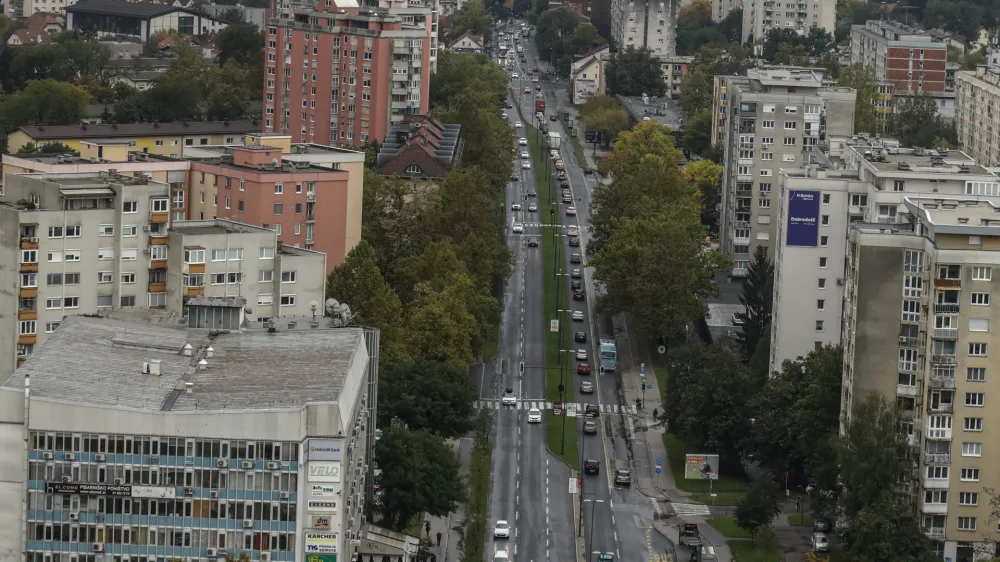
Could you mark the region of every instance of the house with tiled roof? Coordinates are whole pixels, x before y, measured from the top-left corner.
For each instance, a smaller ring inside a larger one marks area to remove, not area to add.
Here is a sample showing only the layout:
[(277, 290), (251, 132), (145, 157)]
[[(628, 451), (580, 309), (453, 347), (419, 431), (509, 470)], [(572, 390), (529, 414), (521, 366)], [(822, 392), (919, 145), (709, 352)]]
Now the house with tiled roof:
[(443, 124), (430, 115), (406, 115), (401, 122), (393, 126), (380, 149), (376, 162), (377, 173), (384, 176), (399, 176), (415, 180), (435, 180), (444, 178), (448, 171), (460, 163), (465, 144), (461, 132), (461, 126), (457, 124)]
[(583, 104), (591, 97), (603, 94), (605, 89), (605, 69), (606, 61), (609, 56), (610, 50), (609, 45), (600, 45), (579, 57), (571, 64), (572, 100), (573, 104)]
[(23, 23), (25, 27), (14, 31), (7, 40), (7, 44), (12, 46), (34, 44), (51, 44), (51, 35), (63, 30), (64, 18), (56, 13), (44, 12), (33, 12), (29, 17), (16, 19), (17, 23)]
[(483, 36), (475, 35), (469, 32), (466, 32), (453, 41), (449, 47), (451, 52), (466, 52), (479, 53), (483, 52), (484, 46)]

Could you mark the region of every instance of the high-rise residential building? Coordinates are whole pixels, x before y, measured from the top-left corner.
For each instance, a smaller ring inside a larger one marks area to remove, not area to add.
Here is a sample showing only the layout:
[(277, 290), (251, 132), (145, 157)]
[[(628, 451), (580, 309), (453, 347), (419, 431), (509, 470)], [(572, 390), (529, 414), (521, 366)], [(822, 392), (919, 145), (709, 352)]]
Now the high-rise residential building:
[(956, 115), (955, 122), (959, 142), (969, 154), (984, 166), (1000, 166), (1000, 67), (979, 66), (976, 71), (958, 72), (956, 78)]
[(436, 58), (437, 12), (432, 0), (371, 0), (360, 4), (355, 0), (333, 0), (301, 2), (296, 0), (277, 12), (278, 17), (270, 22), (265, 34), (264, 131), (289, 134), (294, 141), (342, 146), (359, 146), (367, 141), (384, 139), (390, 128), (407, 114), (424, 114), (428, 111), (430, 78)]
[(676, 12), (672, 0), (612, 0), (611, 11), (611, 31), (614, 42), (620, 50), (629, 47), (641, 48), (645, 47), (652, 51), (653, 55), (662, 58), (672, 56), (676, 53)]
[(712, 0), (712, 19), (716, 22), (720, 22), (726, 18), (734, 10), (743, 8), (743, 0)]
[(893, 139), (875, 139), (859, 136), (843, 141), (836, 139), (830, 143), (841, 145), (836, 155), (815, 154), (813, 160), (818, 163), (802, 169), (782, 169), (779, 174), (780, 194), (777, 217), (778, 226), (774, 258), (775, 274), (771, 347), (771, 368), (776, 371), (784, 360), (804, 356), (818, 346), (840, 344), (841, 338), (842, 306), (845, 283), (844, 259), (849, 230), (855, 224), (886, 225), (890, 228), (910, 220), (902, 201), (907, 197), (960, 197), (974, 195), (1000, 202), (1000, 194), (995, 187), (997, 178), (964, 153), (957, 151), (934, 151), (902, 147)]
[[(990, 351), (1000, 345), (993, 328), (992, 299), (1000, 267), (1000, 206), (977, 195), (937, 195), (904, 197), (899, 205), (908, 220), (891, 224), (858, 223), (851, 228), (847, 245), (843, 329), (844, 355), (842, 414), (850, 418), (852, 406), (870, 393), (880, 393), (899, 404), (913, 454), (912, 478), (904, 484), (914, 502), (921, 526), (944, 560), (974, 560), (979, 546), (992, 546), (1000, 536), (991, 508), (990, 490), (1000, 486), (1000, 473), (994, 469), (1000, 456), (996, 437), (990, 437), (1000, 420), (992, 416), (997, 364)], [(995, 181), (970, 188), (996, 191), (1000, 185)]]
[(266, 323), (246, 322), (244, 298), (199, 299), (184, 324), (151, 312), (145, 320), (114, 312), (109, 318), (69, 316), (37, 353), (0, 386), (0, 442), (8, 444), (9, 462), (0, 464), (0, 498), (6, 507), (0, 514), (0, 551), (27, 562), (121, 560), (144, 562), (172, 559), (211, 560), (229, 556), (263, 562), (350, 559), (381, 559), (386, 546), (401, 548), (401, 542), (375, 544), (363, 526), (370, 509), (378, 378), (378, 330), (333, 326), (323, 312)]
[(851, 62), (874, 70), (877, 81), (891, 84), (895, 96), (921, 94), (944, 94), (946, 90), (947, 43), (922, 30), (912, 28), (896, 22), (871, 20), (864, 25), (853, 25), (851, 32)]
[(824, 86), (822, 70), (765, 68), (749, 70), (746, 76), (724, 77), (725, 87), (724, 107), (726, 112), (724, 148), (725, 153), (722, 186), (722, 206), (720, 232), (720, 249), (733, 260), (732, 277), (744, 277), (756, 246), (765, 246), (773, 256), (777, 195), (776, 188), (780, 168), (800, 168), (812, 152), (818, 150), (821, 136), (851, 136), (853, 127), (856, 92), (852, 89)]
[(693, 64), (694, 56), (670, 56), (661, 59), (661, 69), (666, 89), (666, 95), (675, 100), (679, 99), (681, 83), (688, 73), (690, 65)]
[(833, 35), (836, 23), (836, 3), (828, 0), (787, 0), (783, 2), (776, 0), (743, 0), (743, 42), (760, 40), (765, 38), (768, 32), (773, 29), (791, 29), (802, 35), (807, 34), (810, 28), (816, 27), (824, 29)]

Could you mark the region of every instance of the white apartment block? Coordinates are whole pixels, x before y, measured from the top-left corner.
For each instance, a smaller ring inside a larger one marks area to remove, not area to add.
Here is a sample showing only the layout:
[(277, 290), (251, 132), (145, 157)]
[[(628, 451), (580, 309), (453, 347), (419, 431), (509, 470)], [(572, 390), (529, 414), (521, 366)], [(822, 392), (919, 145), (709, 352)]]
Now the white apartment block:
[(955, 122), (959, 142), (965, 150), (983, 166), (1000, 166), (1000, 67), (991, 67), (979, 66), (976, 71), (961, 71), (956, 74), (956, 107)]
[(755, 41), (763, 40), (771, 29), (791, 29), (803, 35), (812, 27), (820, 27), (833, 34), (836, 22), (836, 2), (829, 0), (743, 0), (743, 43), (751, 39)]
[(309, 314), (311, 301), (324, 302), (326, 254), (281, 246), (273, 230), (222, 220), (170, 223), (170, 184), (114, 173), (94, 174), (31, 174), (6, 176), (5, 198), (0, 204), (0, 227), (10, 234), (0, 244), (0, 251), (7, 262), (19, 266), (5, 270), (3, 281), (17, 290), (6, 293), (0, 310), (8, 311), (8, 318), (0, 322), (1, 375), (7, 376), (56, 330), (66, 315), (100, 314), (118, 309), (160, 309), (182, 317), (187, 299), (202, 296), (244, 297), (248, 302), (247, 320)]
[(619, 50), (629, 47), (641, 48), (646, 47), (657, 57), (669, 57), (676, 53), (676, 5), (674, 0), (612, 0), (611, 13), (612, 17), (611, 28), (612, 35)]
[[(846, 258), (843, 340), (844, 358), (842, 413), (849, 417), (851, 406), (872, 391), (894, 399), (901, 409), (914, 459), (910, 480), (903, 485), (918, 513), (919, 523), (943, 560), (975, 560), (993, 549), (1000, 535), (985, 489), (1000, 487), (1000, 473), (995, 468), (1000, 460), (1000, 446), (993, 430), (1000, 427), (1000, 414), (992, 402), (1000, 393), (992, 387), (997, 378), (996, 346), (1000, 346), (992, 298), (1000, 281), (1000, 206), (978, 196), (938, 194), (903, 198), (899, 211), (908, 217), (906, 222), (887, 224), (860, 223), (850, 229)], [(996, 192), (1000, 186), (995, 180), (968, 189)]]
[(821, 135), (852, 135), (856, 92), (850, 88), (824, 87), (822, 70), (790, 68), (750, 69), (746, 76), (720, 77), (725, 85), (725, 95), (716, 99), (715, 115), (725, 110), (724, 131), (723, 149), (725, 153), (722, 186), (722, 207), (720, 231), (720, 249), (733, 260), (732, 277), (746, 276), (750, 258), (756, 246), (764, 245), (773, 257), (777, 205), (774, 200), (779, 175), (781, 168), (801, 168), (818, 148)]
[(743, 8), (743, 0), (712, 0), (712, 17), (713, 21), (720, 22), (726, 18), (733, 10)]

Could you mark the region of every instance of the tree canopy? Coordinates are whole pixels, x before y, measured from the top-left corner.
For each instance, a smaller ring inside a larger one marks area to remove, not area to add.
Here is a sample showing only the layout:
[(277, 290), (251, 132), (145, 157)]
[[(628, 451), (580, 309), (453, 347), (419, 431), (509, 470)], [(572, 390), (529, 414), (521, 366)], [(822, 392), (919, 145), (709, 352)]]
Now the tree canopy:
[(838, 81), (838, 85), (853, 88), (856, 92), (855, 119), (854, 131), (859, 132), (866, 132), (874, 134), (881, 133), (884, 125), (883, 119), (879, 114), (876, 107), (878, 92), (878, 83), (873, 69), (863, 67), (859, 62), (851, 66), (842, 69)]
[(448, 37), (451, 42), (467, 32), (482, 37), (485, 43), (491, 40), (493, 31), (492, 20), (483, 0), (469, 0), (451, 16), (451, 24), (448, 29)]
[(628, 114), (617, 99), (603, 94), (588, 99), (580, 109), (580, 119), (587, 130), (600, 132), (602, 141), (605, 146), (610, 146), (620, 132), (626, 129), (628, 125)]
[(581, 16), (569, 7), (559, 7), (541, 12), (536, 25), (535, 40), (540, 58), (548, 61), (555, 66), (557, 73), (561, 76), (568, 76), (572, 63), (577, 56), (584, 54), (607, 42), (592, 24), (584, 22)]
[(612, 53), (606, 68), (608, 90), (614, 94), (630, 96), (636, 96), (644, 94), (651, 96), (664, 96), (666, 89), (663, 78), (661, 65), (651, 50), (645, 47), (637, 49), (628, 45), (625, 49)]
[(917, 95), (909, 98), (897, 98), (895, 110), (890, 121), (890, 132), (905, 146), (938, 147), (953, 148), (958, 146), (957, 134), (953, 125), (945, 122), (938, 113), (936, 99), (926, 95)]
[(752, 357), (763, 334), (763, 330), (771, 324), (773, 300), (774, 266), (768, 255), (767, 247), (760, 245), (755, 248), (753, 258), (749, 264), (747, 277), (743, 280), (740, 301), (745, 307), (745, 311), (735, 313), (735, 319), (741, 329), (736, 335), (736, 339), (740, 344), (744, 358), (748, 360)]
[(381, 371), (379, 385), (379, 425), (385, 427), (395, 422), (401, 422), (411, 429), (425, 429), (447, 438), (463, 435), (472, 428), (473, 401), (476, 397), (476, 393), (464, 368), (425, 360), (411, 363), (396, 363)]

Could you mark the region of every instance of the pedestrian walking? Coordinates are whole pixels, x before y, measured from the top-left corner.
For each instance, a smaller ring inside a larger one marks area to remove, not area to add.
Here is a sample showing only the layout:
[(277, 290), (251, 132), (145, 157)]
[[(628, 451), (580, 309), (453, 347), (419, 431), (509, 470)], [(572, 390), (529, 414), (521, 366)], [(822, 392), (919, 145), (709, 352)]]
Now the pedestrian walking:
[(425, 529), (428, 536), (430, 536), (431, 528), (431, 524), (429, 520), (425, 521)]
[(655, 407), (653, 411), (653, 415), (654, 421), (658, 416), (658, 411)]
[(441, 532), (437, 532), (436, 537), (437, 546), (441, 546), (442, 534)]

